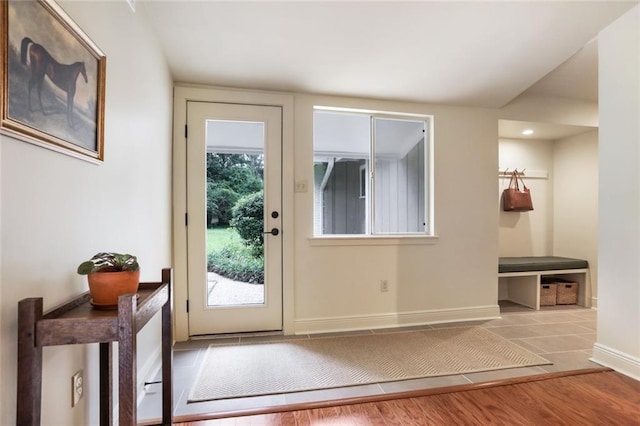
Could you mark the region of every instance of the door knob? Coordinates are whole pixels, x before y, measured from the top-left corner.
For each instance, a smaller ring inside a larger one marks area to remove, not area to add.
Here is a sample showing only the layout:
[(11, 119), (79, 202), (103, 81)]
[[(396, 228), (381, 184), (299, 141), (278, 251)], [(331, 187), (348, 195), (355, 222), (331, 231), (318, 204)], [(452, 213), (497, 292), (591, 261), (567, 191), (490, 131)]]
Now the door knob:
[(273, 228), (269, 231), (264, 231), (263, 234), (270, 234), (274, 236), (280, 235), (279, 234), (279, 229), (277, 228)]

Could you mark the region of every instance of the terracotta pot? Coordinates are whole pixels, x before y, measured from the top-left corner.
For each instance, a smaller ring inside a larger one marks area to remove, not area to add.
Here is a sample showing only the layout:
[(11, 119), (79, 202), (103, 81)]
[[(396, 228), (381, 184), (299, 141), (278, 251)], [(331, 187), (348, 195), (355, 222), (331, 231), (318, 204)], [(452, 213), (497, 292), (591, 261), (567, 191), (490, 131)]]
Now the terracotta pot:
[(105, 308), (112, 307), (117, 307), (119, 296), (125, 294), (135, 294), (138, 288), (140, 270), (136, 271), (102, 272), (92, 273), (88, 275), (89, 290), (92, 298), (91, 302), (92, 306)]

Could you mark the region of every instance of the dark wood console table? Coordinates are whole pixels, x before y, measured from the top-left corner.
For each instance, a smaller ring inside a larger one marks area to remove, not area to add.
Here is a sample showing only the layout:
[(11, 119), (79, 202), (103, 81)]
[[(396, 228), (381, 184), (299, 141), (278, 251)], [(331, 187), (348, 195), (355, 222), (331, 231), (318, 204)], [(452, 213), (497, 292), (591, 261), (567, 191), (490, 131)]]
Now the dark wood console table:
[(172, 385), (172, 269), (162, 269), (162, 282), (140, 283), (138, 297), (131, 295), (120, 296), (117, 310), (98, 310), (91, 307), (89, 294), (85, 293), (65, 304), (43, 314), (43, 298), (29, 298), (21, 300), (18, 305), (18, 369), (17, 392), (17, 425), (39, 425), (41, 418), (42, 353), (43, 346), (95, 343), (99, 343), (100, 363), (100, 425), (113, 425), (112, 376), (112, 342), (118, 342), (118, 353), (119, 425), (135, 425), (137, 421), (136, 352), (137, 334), (158, 311), (162, 310), (162, 425), (171, 425), (173, 404)]

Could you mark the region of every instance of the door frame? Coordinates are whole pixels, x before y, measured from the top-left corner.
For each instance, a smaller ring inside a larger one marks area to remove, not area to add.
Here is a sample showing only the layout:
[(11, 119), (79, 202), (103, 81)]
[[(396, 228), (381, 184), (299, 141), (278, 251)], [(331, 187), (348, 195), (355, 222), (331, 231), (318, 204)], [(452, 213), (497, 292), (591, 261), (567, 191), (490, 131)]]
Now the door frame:
[(294, 206), (293, 202), (294, 188), (293, 128), (294, 95), (271, 92), (256, 92), (201, 86), (175, 85), (174, 90), (173, 135), (173, 171), (172, 175), (173, 199), (173, 258), (174, 280), (174, 311), (175, 341), (184, 341), (189, 339), (187, 304), (188, 295), (187, 274), (187, 230), (185, 222), (185, 215), (187, 211), (187, 180), (185, 127), (187, 122), (187, 101), (196, 101), (271, 106), (282, 107), (282, 253), (283, 257), (282, 272), (282, 325), (284, 334), (294, 334), (294, 219)]
[[(264, 284), (257, 287), (262, 289), (262, 301), (258, 303), (211, 304), (210, 285), (208, 277), (208, 243), (206, 201), (208, 168), (203, 160), (207, 152), (216, 152), (218, 147), (209, 145), (209, 133), (213, 130), (207, 124), (208, 120), (259, 125), (263, 134), (254, 136), (254, 143), (260, 142), (260, 152), (263, 156), (263, 178), (262, 182), (264, 207), (260, 220), (260, 234), (264, 229), (281, 229), (282, 195), (282, 107), (273, 106), (236, 104), (188, 101), (187, 110), (188, 133), (187, 142), (187, 190), (188, 224), (187, 229), (188, 251), (189, 323), (190, 337), (208, 334), (271, 331), (282, 331), (282, 235), (265, 235), (262, 248), (264, 264)], [(276, 218), (269, 215), (272, 211), (277, 213)], [(231, 141), (223, 141), (232, 145)]]

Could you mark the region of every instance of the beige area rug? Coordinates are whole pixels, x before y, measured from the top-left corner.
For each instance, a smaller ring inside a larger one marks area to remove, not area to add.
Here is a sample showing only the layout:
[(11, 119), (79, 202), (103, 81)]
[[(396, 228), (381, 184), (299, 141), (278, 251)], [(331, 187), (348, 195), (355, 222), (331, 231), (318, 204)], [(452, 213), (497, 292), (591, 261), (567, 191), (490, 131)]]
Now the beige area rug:
[(296, 339), (278, 342), (232, 345), (213, 344), (209, 346), (196, 383), (190, 394), (189, 402), (273, 394), (429, 377), (548, 364), (552, 364), (545, 359), (485, 329), (478, 327), (456, 327), (416, 331), (305, 339)]

